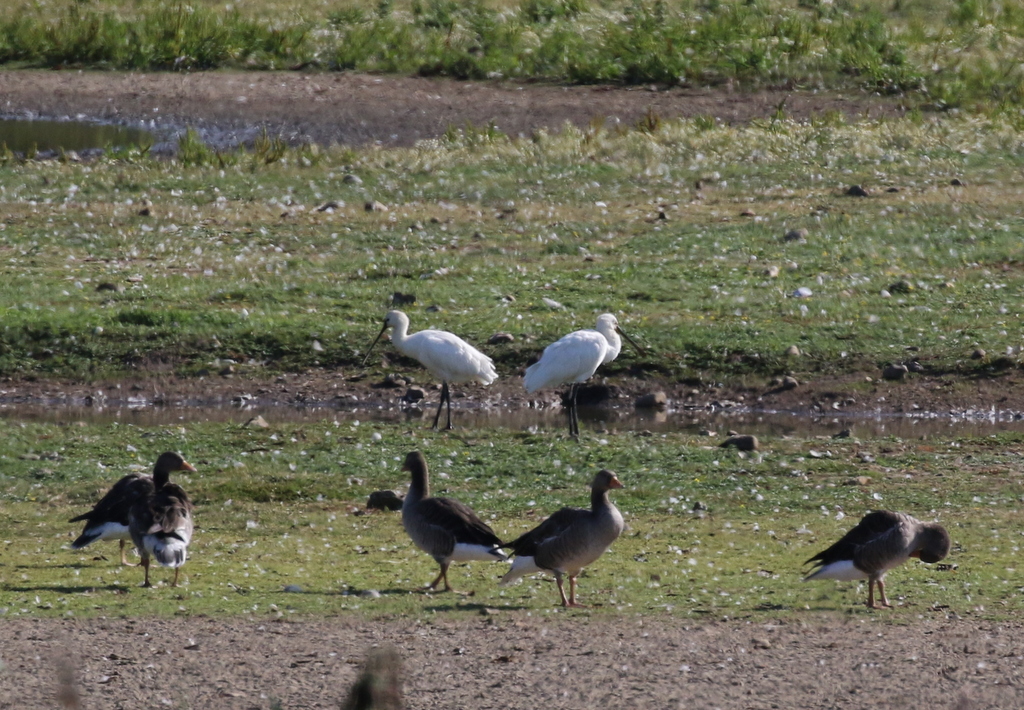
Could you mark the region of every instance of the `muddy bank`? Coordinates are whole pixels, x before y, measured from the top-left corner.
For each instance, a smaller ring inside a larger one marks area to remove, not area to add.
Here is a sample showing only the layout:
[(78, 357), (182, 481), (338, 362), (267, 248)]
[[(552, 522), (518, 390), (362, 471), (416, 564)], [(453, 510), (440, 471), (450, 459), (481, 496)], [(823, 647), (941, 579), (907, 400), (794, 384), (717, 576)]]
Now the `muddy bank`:
[(0, 653), (6, 669), (0, 674), (0, 708), (48, 708), (56, 706), (58, 661), (66, 658), (86, 708), (192, 707), (201, 708), (285, 708), (337, 708), (357, 674), (367, 648), (381, 644), (393, 644), (404, 660), (404, 694), (408, 708), (532, 709), (537, 707), (710, 708), (757, 710), (776, 708), (1019, 708), (1024, 706), (1024, 659), (1020, 625), (936, 617), (898, 625), (887, 623), (883, 614), (768, 621), (695, 622), (676, 619), (590, 618), (587, 612), (558, 613), (559, 619), (528, 617), (522, 612), (482, 612), (480, 619), (446, 619), (452, 599), (424, 600), (439, 613), (429, 621), (336, 619), (290, 623), (269, 618), (257, 620), (178, 619), (56, 620), (9, 620), (0, 626)]
[(409, 146), (419, 140), (441, 136), (449, 126), (486, 126), (493, 121), (506, 135), (529, 135), (541, 128), (560, 129), (567, 121), (582, 127), (595, 118), (606, 118), (610, 124), (633, 125), (650, 110), (664, 118), (709, 115), (734, 124), (773, 116), (781, 104), (788, 116), (801, 119), (835, 110), (855, 119), (902, 115), (903, 109), (897, 101), (869, 95), (820, 94), (782, 89), (738, 94), (725, 89), (683, 89), (655, 90), (651, 87), (563, 86), (501, 82), (459, 82), (442, 79), (335, 73), (274, 72), (138, 73), (27, 70), (0, 72), (0, 117), (75, 118), (144, 126), (162, 137), (157, 150), (171, 150), (174, 137), (188, 126), (196, 128), (208, 143), (220, 147), (254, 139), (263, 129), (292, 143)]

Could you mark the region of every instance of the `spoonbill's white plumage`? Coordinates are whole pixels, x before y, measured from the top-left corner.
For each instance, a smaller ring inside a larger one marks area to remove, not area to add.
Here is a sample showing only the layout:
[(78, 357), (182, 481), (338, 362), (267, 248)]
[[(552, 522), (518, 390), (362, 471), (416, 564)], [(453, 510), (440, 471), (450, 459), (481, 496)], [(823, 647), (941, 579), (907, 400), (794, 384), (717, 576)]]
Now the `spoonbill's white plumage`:
[(394, 309), (385, 316), (383, 327), (364, 358), (364, 365), (373, 348), (387, 330), (392, 327), (392, 343), (399, 352), (418, 361), (435, 377), (442, 381), (441, 399), (432, 427), (437, 428), (442, 408), (447, 401), (447, 429), (452, 429), (449, 383), (478, 382), (485, 385), (492, 383), (498, 376), (491, 359), (453, 333), (430, 329), (408, 334), (409, 318), (405, 313)]
[(546, 347), (539, 361), (527, 368), (524, 380), (524, 387), (528, 393), (569, 383), (571, 387), (569, 397), (570, 435), (578, 439), (579, 433), (576, 400), (579, 384), (589, 379), (600, 365), (613, 361), (619, 355), (622, 345), (621, 334), (641, 353), (640, 347), (619, 328), (616, 316), (607, 312), (598, 317), (596, 328), (574, 331)]

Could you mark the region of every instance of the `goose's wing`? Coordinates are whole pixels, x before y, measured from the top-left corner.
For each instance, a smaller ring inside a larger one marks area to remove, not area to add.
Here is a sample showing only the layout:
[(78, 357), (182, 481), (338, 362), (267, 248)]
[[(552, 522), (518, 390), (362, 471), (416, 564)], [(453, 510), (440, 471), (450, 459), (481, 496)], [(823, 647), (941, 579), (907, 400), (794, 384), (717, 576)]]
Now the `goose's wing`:
[(851, 561), (859, 568), (865, 571), (875, 566), (864, 568), (859, 562), (869, 562), (878, 555), (879, 551), (885, 551), (893, 546), (894, 541), (903, 537), (902, 529), (909, 517), (892, 511), (875, 511), (865, 515), (858, 524), (830, 547), (807, 560), (805, 564), (813, 562), (816, 566), (824, 566), (843, 561)]
[(504, 547), (511, 549), (516, 556), (534, 556), (541, 545), (560, 536), (578, 521), (587, 517), (591, 511), (576, 508), (564, 507), (551, 515), (539, 525), (516, 539), (504, 545)]
[(499, 546), (501, 542), (494, 532), (471, 508), (456, 500), (443, 497), (427, 498), (416, 505), (416, 513), (424, 523), (440, 529), (453, 536), (455, 543), (489, 546)]
[(125, 476), (115, 483), (111, 488), (94, 506), (91, 510), (73, 518), (68, 522), (77, 522), (85, 520), (91, 522), (117, 522), (127, 526), (130, 509), (140, 494), (144, 492), (144, 486), (139, 486), (143, 482), (149, 480), (148, 477), (133, 473)]

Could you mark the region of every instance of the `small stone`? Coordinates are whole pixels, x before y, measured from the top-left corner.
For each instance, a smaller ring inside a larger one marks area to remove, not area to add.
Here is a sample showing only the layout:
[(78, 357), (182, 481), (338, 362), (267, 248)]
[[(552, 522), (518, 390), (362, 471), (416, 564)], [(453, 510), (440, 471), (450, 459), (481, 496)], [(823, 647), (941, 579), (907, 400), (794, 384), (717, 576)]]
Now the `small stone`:
[(847, 196), (858, 197), (869, 197), (869, 192), (865, 188), (860, 185), (852, 185), (847, 189), (845, 193)]
[(117, 284), (110, 282), (102, 282), (97, 285), (96, 290), (97, 292), (110, 291), (120, 293), (124, 291), (125, 289), (123, 285)]
[(667, 394), (663, 391), (657, 391), (645, 394), (637, 398), (635, 402), (635, 408), (640, 409), (663, 409), (667, 407), (668, 401)]
[(358, 185), (362, 185), (363, 183), (362, 179), (356, 175), (352, 174), (347, 174), (342, 178), (342, 182), (346, 184)]
[(544, 304), (553, 309), (560, 309), (564, 307), (561, 303), (552, 299), (543, 296), (542, 300)]
[(393, 373), (389, 373), (384, 379), (380, 386), (384, 388), (399, 388), (408, 386), (409, 382), (407, 379), (400, 375)]
[(412, 404), (424, 400), (426, 396), (426, 394), (423, 388), (417, 386), (408, 388), (406, 392), (402, 397), (402, 401)]
[(479, 231), (475, 231), (472, 236), (472, 239), (478, 241), (483, 240), (485, 237), (483, 233)]
[(980, 360), (985, 358), (987, 354), (985, 350), (980, 348), (977, 348), (971, 353), (970, 358), (974, 360)]
[(860, 453), (857, 458), (863, 463), (869, 464), (875, 462), (875, 458), (871, 454), (865, 453)]
[(784, 376), (780, 385), (780, 389), (784, 391), (790, 390), (794, 389), (799, 386), (799, 381), (795, 377), (791, 376)]
[(759, 447), (758, 439), (753, 435), (737, 435), (730, 436), (718, 446), (722, 448), (734, 447), (740, 451), (756, 451)]
[(899, 193), (901, 188), (893, 186), (886, 189), (887, 194), (888, 193)]
[(269, 423), (261, 416), (257, 415), (246, 422), (245, 426), (249, 428), (261, 428), (266, 429), (270, 427)]
[(795, 298), (807, 298), (812, 297), (813, 293), (811, 289), (807, 287), (800, 287), (792, 292), (791, 296)]
[(299, 593), (303, 592), (303, 588), (299, 585), (293, 584), (287, 584), (283, 589), (284, 592), (289, 593)]
[(891, 292), (885, 289), (883, 289), (879, 292), (879, 296), (883, 298), (891, 298)]
[(831, 438), (836, 439), (844, 439), (852, 437), (852, 430), (848, 428), (843, 430), (831, 436)]
[(798, 357), (802, 355), (801, 351), (797, 345), (791, 345), (786, 349), (785, 354), (788, 357)]
[(381, 597), (381, 593), (375, 589), (365, 589), (360, 592), (359, 596), (363, 598), (370, 598), (377, 599)]
[(764, 269), (763, 274), (769, 278), (776, 278), (779, 276), (780, 270), (777, 265), (771, 265)]
[(331, 200), (323, 204), (316, 208), (316, 212), (332, 212), (345, 206), (345, 203)]
[(752, 644), (755, 649), (767, 650), (772, 648), (770, 641), (764, 638), (758, 638), (753, 640)]
[(907, 294), (914, 290), (913, 284), (908, 279), (901, 279), (888, 286), (888, 291), (891, 293)]
[(907, 367), (909, 372), (916, 373), (922, 373), (926, 370), (923, 365), (917, 361), (909, 361), (911, 362), (905, 363)]
[(745, 217), (752, 217), (756, 216), (756, 213), (752, 210), (748, 209), (741, 211), (740, 216)]
[(218, 374), (223, 377), (227, 377), (235, 374), (235, 369), (233, 365), (227, 365), (220, 370)]
[(789, 242), (797, 241), (800, 242), (805, 242), (810, 232), (805, 228), (799, 228), (787, 231), (784, 236), (784, 241)]
[(424, 231), (425, 228), (422, 222), (417, 221), (412, 223), (409, 227), (410, 231)]
[(700, 501), (695, 501), (692, 507), (692, 511), (695, 512), (707, 511), (708, 509), (707, 505)]
[(404, 294), (400, 292), (394, 292), (391, 297), (391, 303), (396, 306), (409, 305), (416, 303), (416, 296), (413, 294)]
[(443, 308), (437, 304), (426, 307), (425, 311), (429, 313), (438, 313), (443, 311)]
[(515, 339), (513, 335), (505, 332), (499, 332), (491, 335), (487, 342), (492, 345), (503, 344), (514, 342)]
[(950, 185), (956, 187), (961, 187), (966, 186), (966, 183), (959, 179), (959, 178), (955, 178), (951, 180)]
[(317, 340), (314, 340), (311, 346), (314, 352), (324, 352), (325, 350), (321, 343)]
[(698, 432), (700, 436), (713, 437), (717, 436), (717, 432), (713, 430), (707, 429), (703, 429)]
[(887, 380), (898, 381), (903, 380), (910, 370), (904, 364), (891, 364), (882, 369), (882, 377)]
[(151, 207), (143, 207), (138, 213), (138, 215), (144, 217), (148, 217), (152, 215)]
[(386, 510), (393, 511), (401, 510), (403, 503), (403, 498), (391, 490), (373, 491), (369, 496), (366, 507), (368, 509)]
[(367, 212), (388, 212), (389, 208), (385, 205), (378, 201), (374, 200), (372, 201), (367, 201), (364, 206), (364, 210)]
[(867, 476), (858, 476), (846, 480), (846, 485), (855, 486), (866, 486), (872, 484), (872, 479)]

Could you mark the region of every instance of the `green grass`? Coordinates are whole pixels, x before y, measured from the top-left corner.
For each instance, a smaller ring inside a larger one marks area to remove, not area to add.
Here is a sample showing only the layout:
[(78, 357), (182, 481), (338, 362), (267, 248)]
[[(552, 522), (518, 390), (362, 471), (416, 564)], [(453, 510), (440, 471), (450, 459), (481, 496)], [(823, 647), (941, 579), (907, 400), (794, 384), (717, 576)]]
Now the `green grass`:
[[(0, 167), (4, 217), (0, 227), (0, 375), (85, 379), (214, 373), (231, 360), (240, 373), (265, 377), (282, 370), (329, 368), (339, 379), (364, 373), (359, 366), (395, 291), (417, 294), (411, 328), (444, 327), (483, 347), (508, 379), (547, 343), (573, 328), (592, 327), (596, 314), (611, 310), (649, 349), (645, 356), (627, 355), (604, 369), (608, 374), (761, 386), (788, 371), (805, 378), (872, 374), (887, 362), (906, 360), (911, 345), (931, 376), (992, 377), (1016, 367), (1022, 342), (1017, 331), (1024, 281), (1020, 207), (1023, 131), (1013, 116), (848, 123), (829, 115), (803, 124), (783, 119), (742, 127), (715, 126), (704, 120), (654, 123), (640, 130), (595, 126), (517, 140), (472, 127), (408, 150), (284, 148), (267, 139), (257, 152), (215, 154), (192, 137), (185, 158), (167, 163), (123, 151), (87, 164), (6, 160)], [(874, 195), (860, 200), (841, 194), (849, 183), (865, 183)], [(807, 227), (807, 243), (783, 241), (787, 229)], [(517, 337), (511, 345), (483, 345), (498, 330)], [(386, 202), (390, 212), (365, 212), (364, 200)], [(806, 354), (797, 360), (782, 355), (794, 343)], [(813, 290), (808, 300), (791, 297), (799, 286)], [(990, 353), (986, 360), (968, 359), (976, 346)], [(559, 300), (567, 308), (551, 310), (541, 299)]]
[[(435, 494), (450, 494), (473, 506), (504, 538), (511, 538), (563, 504), (586, 505), (588, 480), (600, 466), (615, 469), (627, 488), (613, 494), (629, 525), (621, 540), (581, 578), (581, 598), (605, 610), (689, 616), (746, 617), (831, 609), (863, 614), (864, 585), (830, 582), (801, 584), (801, 564), (874, 508), (900, 509), (942, 522), (952, 533), (951, 572), (913, 562), (889, 574), (889, 593), (901, 606), (894, 617), (946, 612), (1000, 619), (1019, 614), (1023, 596), (1016, 570), (1019, 553), (1019, 435), (942, 441), (768, 439), (763, 455), (745, 458), (711, 446), (706, 439), (677, 434), (653, 437), (613, 434), (578, 445), (557, 436), (497, 431), (450, 436), (386, 425), (323, 422), (255, 430), (214, 423), (152, 428), (118, 425), (2, 423), (0, 494), (5, 513), (0, 523), (0, 606), (5, 616), (209, 615), (314, 615), (348, 613), (387, 616), (494, 607), (549, 612), (558, 598), (552, 583), (535, 579), (504, 590), (495, 585), (504, 565), (481, 563), (457, 566), (451, 577), (455, 587), (476, 592), (472, 597), (410, 593), (433, 577), (437, 566), (407, 540), (397, 513), (357, 514), (370, 490), (404, 485), (401, 460), (411, 448), (423, 449), (431, 467)], [(176, 479), (194, 496), (197, 530), (180, 588), (168, 588), (169, 571), (155, 571), (156, 589), (140, 590), (141, 569), (119, 567), (115, 543), (98, 543), (80, 552), (67, 548), (79, 528), (64, 521), (89, 506), (116, 477), (149, 464), (161, 450), (181, 449), (199, 471)], [(696, 500), (710, 508), (703, 518), (691, 512)], [(870, 485), (848, 485), (858, 474), (870, 477)], [(876, 463), (862, 464), (859, 453), (873, 453)], [(283, 593), (287, 584), (301, 585), (302, 593)], [(810, 458), (809, 450), (828, 451), (831, 457)], [(359, 596), (372, 588), (380, 598)]]
[(747, 87), (793, 82), (808, 88), (849, 89), (909, 94), (933, 108), (1021, 102), (1024, 78), (1019, 62), (1019, 48), (1024, 35), (1024, 12), (1014, 4), (973, 0), (937, 2), (820, 2), (816, 0), (740, 2), (712, 0), (671, 4), (655, 0), (592, 4), (579, 0), (522, 0), (518, 4), (432, 0), (287, 4), (269, 0), (257, 3), (234, 3), (226, 13), (219, 2), (160, 5), (120, 2), (29, 3), (0, 22), (0, 63), (53, 67), (183, 70), (235, 67), (260, 69), (304, 67), (449, 76), (464, 79), (507, 78), (582, 83), (651, 83), (698, 86), (737, 82)]

